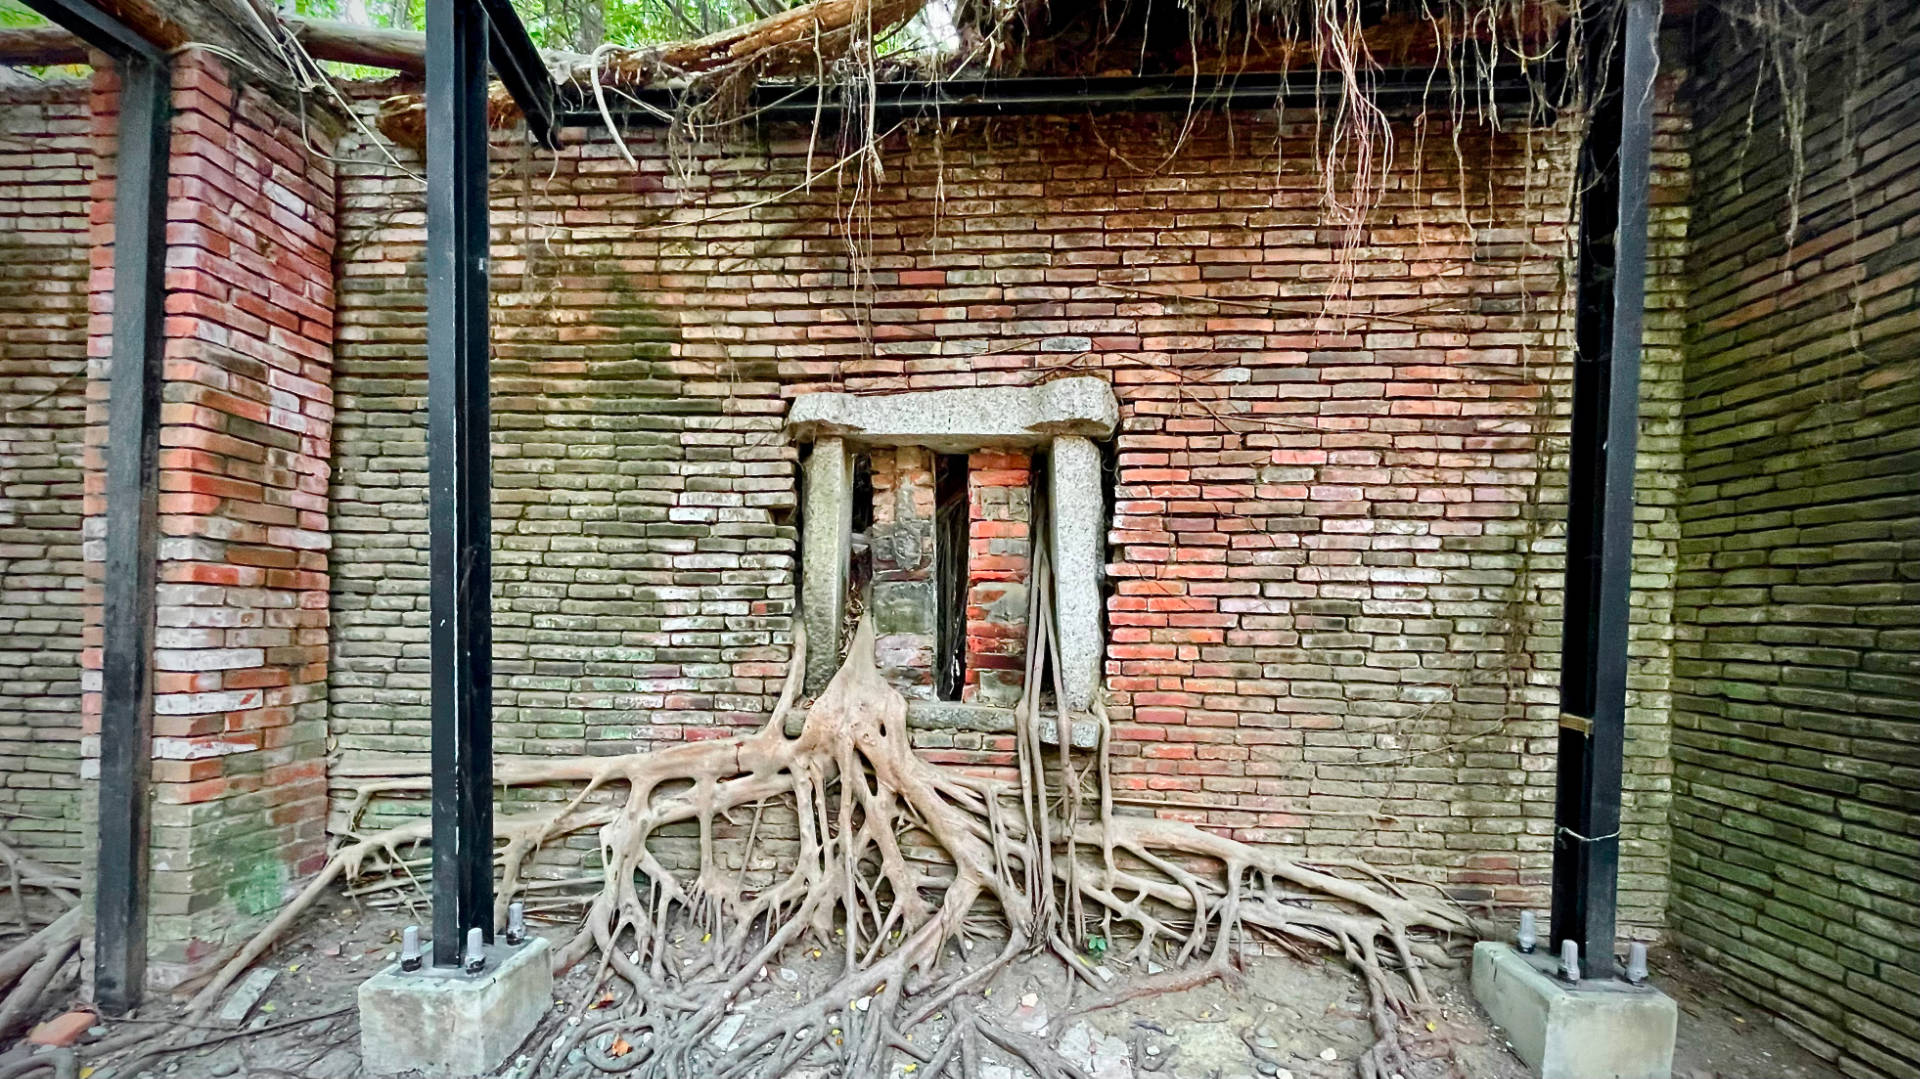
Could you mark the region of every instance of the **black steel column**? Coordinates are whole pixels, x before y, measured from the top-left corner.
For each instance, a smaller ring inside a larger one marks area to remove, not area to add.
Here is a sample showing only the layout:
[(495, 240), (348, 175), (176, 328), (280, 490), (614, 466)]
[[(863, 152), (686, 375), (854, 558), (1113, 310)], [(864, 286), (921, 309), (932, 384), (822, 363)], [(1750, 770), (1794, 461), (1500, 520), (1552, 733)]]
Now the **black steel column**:
[(1579, 164), (1583, 194), (1578, 244), (1577, 312), (1562, 681), (1551, 924), (1553, 946), (1569, 938), (1578, 943), (1586, 977), (1605, 978), (1615, 975), (1616, 915), (1640, 361), (1644, 307), (1652, 105), (1661, 0), (1627, 0), (1616, 13), (1591, 16), (1601, 27), (1588, 49), (1591, 90), (1597, 95)]
[(106, 459), (106, 522), (103, 603), (99, 808), (95, 924), (95, 1000), (108, 1013), (123, 1013), (140, 1003), (146, 971), (149, 865), (149, 792), (153, 730), (152, 651), (154, 628), (157, 440), (162, 366), (163, 282), (170, 111), (170, 72), (164, 61), (126, 56), (117, 65), (121, 84), (116, 159), (112, 335)]
[(153, 705), (152, 685), (157, 499), (156, 472), (161, 381), (166, 204), (171, 104), (170, 68), (163, 53), (109, 13), (83, 0), (27, 0), (28, 6), (113, 58), (120, 82), (115, 163), (113, 278), (106, 469), (105, 548), (102, 588), (101, 732), (95, 903), (95, 1002), (109, 1014), (125, 1013), (141, 1002), (146, 972)]
[(477, 926), (492, 940), (491, 675), (488, 335), (487, 70), (488, 23), (476, 0), (427, 0), (428, 362), (432, 748), (433, 963), (439, 966), (457, 966), (466, 931)]

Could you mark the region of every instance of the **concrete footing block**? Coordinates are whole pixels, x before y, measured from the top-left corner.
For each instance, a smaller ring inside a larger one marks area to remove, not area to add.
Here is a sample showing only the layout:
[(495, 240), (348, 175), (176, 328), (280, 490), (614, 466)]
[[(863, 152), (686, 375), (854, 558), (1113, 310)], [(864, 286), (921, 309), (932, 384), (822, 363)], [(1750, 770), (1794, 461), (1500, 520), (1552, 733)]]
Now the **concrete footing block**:
[(1542, 1079), (1671, 1079), (1677, 1020), (1676, 1002), (1655, 988), (1611, 980), (1567, 984), (1556, 977), (1554, 960), (1543, 952), (1525, 956), (1505, 942), (1483, 941), (1475, 945), (1472, 979), (1473, 993), (1496, 1025), (1502, 1028), (1517, 1055)]
[(435, 1077), (479, 1077), (492, 1075), (517, 1051), (552, 1004), (551, 960), (547, 941), (537, 936), (516, 947), (498, 943), (486, 949), (487, 965), (477, 976), (451, 969), (429, 967), (410, 973), (392, 965), (360, 985), (358, 996), (363, 1072), (370, 1075), (389, 1075), (409, 1071)]

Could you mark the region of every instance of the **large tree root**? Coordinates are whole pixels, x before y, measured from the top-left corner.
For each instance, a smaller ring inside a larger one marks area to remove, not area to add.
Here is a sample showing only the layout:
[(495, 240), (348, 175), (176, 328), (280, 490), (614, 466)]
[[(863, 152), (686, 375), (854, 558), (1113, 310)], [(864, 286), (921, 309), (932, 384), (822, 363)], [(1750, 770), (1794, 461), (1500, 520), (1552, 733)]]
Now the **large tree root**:
[[(948, 1070), (972, 1077), (984, 1048), (1022, 1059), (1037, 1076), (1075, 1076), (1041, 1038), (1023, 1037), (972, 1013), (969, 998), (1005, 964), (1031, 951), (1052, 950), (1091, 985), (1079, 947), (1091, 936), (1131, 942), (1130, 960), (1170, 951), (1175, 968), (1159, 980), (1124, 986), (1068, 1014), (1119, 1004), (1137, 992), (1235, 977), (1242, 944), (1260, 940), (1344, 958), (1366, 981), (1379, 1044), (1360, 1064), (1364, 1076), (1387, 1075), (1401, 1068), (1400, 1018), (1431, 1003), (1422, 968), (1450, 962), (1441, 943), (1476, 931), (1470, 916), (1436, 892), (1425, 895), (1359, 865), (1308, 865), (1180, 822), (1112, 815), (1103, 762), (1079, 767), (1062, 755), (1051, 788), (1029, 702), (1020, 715), (1018, 785), (929, 763), (910, 746), (903, 702), (872, 664), (872, 631), (863, 623), (842, 669), (810, 708), (797, 737), (783, 731), (804, 659), (803, 639), (774, 715), (755, 733), (624, 756), (504, 764), (495, 779), (504, 788), (576, 783), (580, 789), (556, 810), (497, 819), (500, 907), (522, 890), (528, 862), (545, 843), (597, 828), (605, 873), (575, 937), (556, 952), (560, 968), (597, 956), (596, 988), (614, 978), (632, 988), (625, 1005), (575, 1025), (547, 1060), (579, 1046), (599, 1070), (649, 1076), (778, 1077), (804, 1064), (837, 1061), (845, 1075), (882, 1075), (893, 1059), (915, 1058), (922, 1078)], [(403, 848), (425, 839), (424, 823), (348, 838), (320, 876), (198, 994), (191, 1009), (201, 1013), (315, 901), (339, 882), (405, 870)], [(841, 955), (840, 973), (828, 989), (716, 1049), (709, 1041), (737, 997), (782, 953), (805, 942)], [(777, 855), (782, 872), (752, 888), (715, 854), (722, 828), (737, 838), (747, 815), (743, 868)], [(665, 828), (697, 827), (698, 870), (676, 873), (651, 844)], [(973, 970), (942, 971), (947, 945), (975, 936), (1005, 941), (996, 958)], [(376, 798), (426, 791), (427, 777), (395, 771), (364, 783), (352, 821)], [(945, 1043), (928, 1051), (911, 1047), (903, 1032), (943, 1010), (953, 1023)], [(1030, 679), (1037, 686), (1050, 618), (1038, 598)], [(778, 849), (763, 836), (762, 820), (784, 806), (791, 832)], [(675, 935), (703, 934), (691, 955), (669, 952)], [(599, 1045), (616, 1034), (623, 1052), (609, 1057)]]
[[(53, 993), (62, 989), (73, 975), (68, 963), (77, 953), (82, 924), (82, 911), (79, 905), (80, 882), (77, 877), (27, 856), (9, 844), (0, 841), (0, 866), (6, 873), (0, 881), (0, 893), (9, 896), (17, 928), (25, 937), (0, 951), (0, 1044), (16, 1035), (40, 1017)], [(47, 915), (29, 907), (28, 892), (43, 893), (65, 910), (35, 930), (34, 921)]]

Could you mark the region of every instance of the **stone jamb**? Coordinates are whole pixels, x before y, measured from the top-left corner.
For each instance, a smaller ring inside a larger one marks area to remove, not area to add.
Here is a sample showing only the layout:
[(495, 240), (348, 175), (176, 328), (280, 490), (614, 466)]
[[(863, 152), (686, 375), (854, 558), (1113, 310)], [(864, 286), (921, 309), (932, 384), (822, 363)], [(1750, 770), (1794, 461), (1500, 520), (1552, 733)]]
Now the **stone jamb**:
[[(851, 545), (852, 488), (851, 461), (856, 448), (911, 447), (911, 461), (922, 461), (928, 452), (1017, 457), (1031, 467), (1034, 453), (1047, 453), (1053, 504), (1049, 540), (1055, 552), (1056, 631), (1069, 710), (1088, 710), (1099, 683), (1102, 648), (1100, 581), (1103, 563), (1104, 499), (1100, 451), (1093, 440), (1110, 437), (1118, 423), (1117, 401), (1104, 379), (1067, 378), (1028, 387), (998, 387), (862, 396), (839, 393), (809, 394), (793, 403), (786, 427), (794, 441), (814, 443), (805, 467), (802, 601), (809, 641), (806, 686), (816, 694), (837, 669)], [(922, 707), (921, 713), (938, 712), (938, 725), (970, 726), (983, 707), (1011, 702), (979, 699), (969, 643), (968, 698), (945, 709)], [(915, 505), (904, 492), (892, 492), (891, 514), (876, 513), (876, 532), (897, 531), (900, 504)], [(899, 560), (876, 554), (875, 606), (882, 607), (878, 591), (899, 582), (881, 580), (881, 571)], [(876, 466), (876, 510), (882, 499)], [(1030, 543), (1029, 528), (1022, 528), (1022, 545)], [(890, 455), (897, 473), (900, 457)]]

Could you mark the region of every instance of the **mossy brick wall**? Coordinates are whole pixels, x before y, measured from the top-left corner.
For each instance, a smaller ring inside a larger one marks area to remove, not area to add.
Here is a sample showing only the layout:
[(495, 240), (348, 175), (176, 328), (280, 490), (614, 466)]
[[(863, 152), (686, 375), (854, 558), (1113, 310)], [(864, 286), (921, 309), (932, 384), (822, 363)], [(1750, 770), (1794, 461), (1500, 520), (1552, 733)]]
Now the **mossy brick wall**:
[[(655, 132), (630, 132), (636, 168), (603, 136), (573, 135), (557, 160), (499, 141), (493, 191), (497, 747), (503, 756), (608, 753), (725, 733), (762, 720), (788, 659), (794, 599), (796, 456), (780, 429), (789, 398), (816, 388), (868, 392), (1024, 382), (1069, 367), (1111, 379), (1119, 398), (1107, 683), (1117, 726), (1115, 777), (1126, 809), (1191, 818), (1251, 840), (1366, 856), (1508, 904), (1542, 903), (1550, 858), (1568, 374), (1564, 260), (1566, 136), (1550, 132), (1452, 137), (1401, 126), (1393, 171), (1330, 316), (1322, 313), (1344, 234), (1324, 229), (1311, 123), (1247, 115), (1033, 120), (889, 136), (869, 213), (849, 214), (850, 176), (805, 180), (806, 132), (779, 128), (725, 154), (673, 152)], [(348, 768), (373, 756), (426, 753), (428, 738), (421, 189), (351, 135), (344, 141), (331, 687), (333, 732)], [(1629, 919), (1657, 927), (1666, 908), (1667, 670), (1678, 439), (1682, 120), (1665, 117), (1643, 454), (1623, 902)], [(1004, 766), (1008, 740), (971, 731), (921, 731), (921, 744), (944, 761)], [(343, 768), (334, 805), (351, 800)]]
[(871, 563), (870, 608), (874, 623), (876, 664), (889, 684), (909, 700), (933, 700), (936, 694), (935, 665), (937, 610), (934, 453), (922, 447), (874, 447), (868, 454), (872, 482), (871, 524), (867, 531)]
[[(658, 163), (643, 174), (597, 152), (583, 162), (574, 155), (549, 182), (546, 162), (501, 153), (493, 187), (494, 740), (500, 757), (606, 754), (730, 733), (765, 719), (787, 668), (795, 591), (795, 454), (780, 431), (784, 408), (772, 358), (719, 365), (688, 360), (681, 352), (682, 323), (702, 312), (736, 311), (742, 320), (759, 317), (743, 294), (717, 304), (705, 294), (724, 279), (685, 251), (686, 237), (651, 231), (669, 204)], [(335, 462), (331, 724), (346, 774), (368, 759), (425, 752), (428, 744), (428, 548), (426, 500), (424, 207), (420, 185), (394, 171), (367, 145), (348, 138), (341, 170), (340, 329), (337, 380), (340, 413)], [(352, 786), (343, 777), (336, 788), (336, 811)], [(373, 819), (408, 808), (376, 805)]]
[[(165, 243), (163, 374), (158, 463), (158, 547), (155, 613), (150, 982), (164, 986), (200, 973), (272, 914), (324, 860), (329, 521), (326, 503), (331, 455), (334, 189), (328, 133), (228, 75), (220, 62), (190, 51), (175, 61)], [(104, 548), (106, 407), (111, 366), (111, 309), (117, 80), (110, 69), (96, 69), (91, 109), (98, 172), (91, 207), (94, 230), (85, 507), (89, 589), (85, 659), (86, 730), (100, 731), (100, 581)]]
[(1755, 42), (1717, 26), (1705, 40), (1692, 97), (1698, 117), (1685, 401), (1686, 492), (1681, 512), (1673, 747), (1675, 778), (1672, 924), (1678, 936), (1742, 994), (1778, 1015), (1789, 1032), (1852, 1076), (1909, 1077), (1920, 1073), (1920, 469), (1920, 7), (1823, 3), (1812, 14), (1831, 29), (1805, 60), (1810, 85), (1797, 225), (1789, 225), (1794, 152), (1779, 134), (1781, 105), (1772, 70)]
[(0, 814), (0, 837), (43, 859), (62, 864), (85, 861), (77, 785), (80, 753), (80, 659), (84, 596), (81, 543), (81, 456), (85, 417), (89, 255), (88, 218), (93, 159), (86, 85), (70, 81), (0, 91)]

